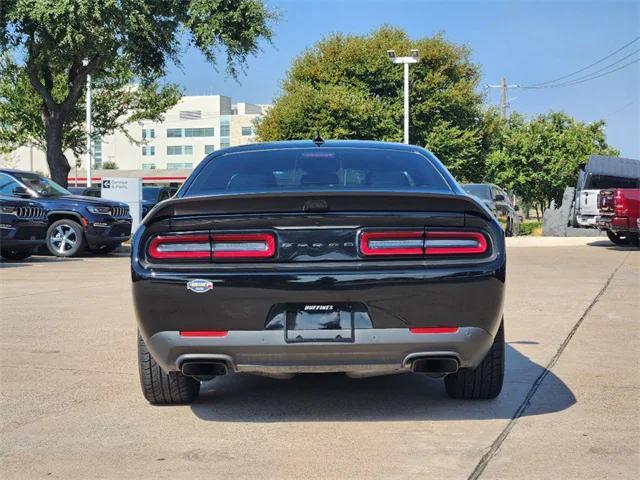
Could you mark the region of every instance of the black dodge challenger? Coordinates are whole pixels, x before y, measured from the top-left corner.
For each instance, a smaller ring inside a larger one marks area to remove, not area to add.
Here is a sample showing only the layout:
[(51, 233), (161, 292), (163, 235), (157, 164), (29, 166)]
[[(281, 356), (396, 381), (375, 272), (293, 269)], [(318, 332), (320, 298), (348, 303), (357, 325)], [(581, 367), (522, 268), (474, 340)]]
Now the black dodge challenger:
[(485, 206), (466, 194), (436, 157), (422, 148), (400, 144), (354, 141), (277, 142), (222, 149), (204, 158), (174, 198), (160, 203), (149, 212), (135, 236), (132, 249), (133, 294), (139, 325), (138, 353), (142, 391), (152, 404), (188, 403), (197, 397), (201, 382), (232, 372), (286, 377), (298, 373), (343, 372), (353, 377), (412, 372), (444, 377), (447, 394), (457, 399), (488, 399), (496, 397), (502, 389), (504, 366), (504, 338), (502, 317), (506, 262), (503, 230)]

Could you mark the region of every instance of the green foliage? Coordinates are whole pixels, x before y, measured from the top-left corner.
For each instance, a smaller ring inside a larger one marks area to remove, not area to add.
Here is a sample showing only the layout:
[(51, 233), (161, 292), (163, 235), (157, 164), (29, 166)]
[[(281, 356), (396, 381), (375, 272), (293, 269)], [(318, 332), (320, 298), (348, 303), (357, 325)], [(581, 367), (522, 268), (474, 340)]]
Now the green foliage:
[(119, 169), (119, 168), (115, 161), (106, 161), (102, 163), (102, 169), (107, 170), (115, 170)]
[[(174, 85), (161, 86), (156, 82), (148, 82), (135, 85), (130, 84), (134, 79), (132, 72), (124, 66), (124, 62), (116, 61), (113, 68), (103, 70), (92, 79), (92, 120), (94, 134), (104, 136), (119, 130), (129, 135), (125, 127), (128, 123), (144, 119), (156, 121), (161, 119), (163, 113), (177, 103), (181, 96), (181, 91)], [(0, 60), (0, 151), (9, 152), (23, 145), (32, 145), (44, 151), (47, 149), (46, 130), (42, 118), (42, 99), (35, 91), (31, 85), (25, 68), (17, 65), (7, 53)], [(79, 102), (74, 105), (65, 122), (65, 127), (62, 132), (62, 150), (71, 150), (78, 156), (86, 151), (85, 109), (84, 102)], [(52, 78), (52, 93), (55, 98), (64, 98), (67, 87), (65, 75), (58, 74)], [(139, 140), (128, 137), (133, 143)]]
[(544, 210), (553, 199), (559, 204), (566, 186), (576, 184), (579, 166), (586, 162), (590, 154), (618, 155), (619, 152), (607, 144), (604, 129), (605, 123), (601, 121), (589, 123), (579, 122), (563, 112), (551, 112), (534, 118), (529, 121), (517, 113), (512, 114), (506, 122), (502, 122), (492, 141), (491, 150), (487, 158), (487, 180), (500, 185), (514, 192), (521, 198), (522, 202)]
[(536, 231), (542, 229), (542, 222), (536, 221), (532, 221), (528, 222), (522, 222), (520, 225), (519, 235), (522, 236), (532, 235)]
[(435, 153), (459, 179), (471, 181), (482, 179), (486, 142), (483, 121), (482, 96), (476, 92), (480, 76), (478, 67), (470, 62), (470, 49), (447, 41), (440, 35), (413, 41), (401, 30), (386, 26), (364, 36), (336, 34), (322, 40), (295, 59), (283, 83), (283, 93), (256, 128), (260, 140), (312, 139), (319, 130), (323, 138), (368, 139), (400, 142), (403, 137), (403, 70), (401, 65), (392, 64), (387, 57), (387, 49), (393, 49), (400, 55), (404, 55), (414, 48), (420, 50), (421, 62), (410, 66), (410, 142), (425, 146)]
[(82, 128), (83, 116), (77, 102), (83, 97), (87, 75), (91, 75), (95, 88), (94, 104), (96, 131), (102, 134), (122, 128), (125, 123), (142, 119), (157, 119), (180, 98), (180, 91), (173, 85), (159, 85), (169, 63), (179, 65), (184, 48), (192, 46), (200, 50), (208, 61), (214, 64), (219, 50), (226, 53), (226, 69), (230, 75), (236, 76), (248, 57), (258, 52), (260, 41), (271, 38), (271, 23), (274, 17), (261, 0), (165, 0), (159, 1), (137, 0), (0, 0), (0, 48), (4, 51), (0, 68), (0, 144), (5, 151), (29, 143), (47, 149), (47, 159), (53, 179), (65, 186), (69, 165), (62, 152), (68, 148), (80, 153), (84, 148)]

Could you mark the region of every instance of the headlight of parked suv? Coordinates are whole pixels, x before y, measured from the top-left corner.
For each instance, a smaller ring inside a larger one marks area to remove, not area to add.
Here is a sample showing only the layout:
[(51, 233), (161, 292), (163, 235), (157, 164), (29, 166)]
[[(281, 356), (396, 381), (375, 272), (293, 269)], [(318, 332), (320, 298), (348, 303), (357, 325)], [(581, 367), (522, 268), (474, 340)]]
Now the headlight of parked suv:
[(10, 214), (14, 214), (15, 212), (16, 207), (12, 206), (2, 206), (1, 208), (0, 206), (0, 211), (1, 213)]
[(87, 207), (87, 209), (90, 213), (97, 214), (109, 214), (111, 210), (111, 207)]

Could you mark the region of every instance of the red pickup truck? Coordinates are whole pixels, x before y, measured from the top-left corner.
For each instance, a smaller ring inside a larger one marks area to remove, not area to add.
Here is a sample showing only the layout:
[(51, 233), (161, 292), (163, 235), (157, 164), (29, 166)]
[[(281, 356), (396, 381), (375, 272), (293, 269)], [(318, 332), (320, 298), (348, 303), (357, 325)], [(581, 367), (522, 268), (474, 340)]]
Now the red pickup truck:
[(640, 216), (640, 189), (608, 189), (606, 190), (601, 190), (598, 196), (598, 206), (600, 215), (597, 221), (597, 227), (606, 231), (609, 238), (614, 244), (623, 245), (629, 244), (639, 246)]

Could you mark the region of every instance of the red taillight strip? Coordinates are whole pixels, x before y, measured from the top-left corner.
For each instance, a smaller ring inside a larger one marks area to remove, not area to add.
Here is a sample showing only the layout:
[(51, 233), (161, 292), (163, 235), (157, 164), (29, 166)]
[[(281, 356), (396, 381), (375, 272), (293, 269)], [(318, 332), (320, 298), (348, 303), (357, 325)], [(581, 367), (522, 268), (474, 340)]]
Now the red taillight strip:
[(457, 333), (459, 329), (458, 327), (417, 327), (409, 329), (411, 333), (416, 334), (440, 334), (453, 333)]
[(468, 254), (480, 254), (486, 252), (488, 247), (487, 241), (484, 235), (479, 232), (434, 231), (429, 231), (426, 233), (425, 250), (425, 254), (430, 255), (445, 255)]
[(224, 337), (228, 335), (228, 331), (209, 330), (202, 331), (180, 331), (180, 336), (187, 337)]
[(368, 256), (389, 255), (423, 255), (423, 243), (424, 233), (421, 229), (420, 231), (396, 231), (362, 232), (360, 235), (359, 242), (360, 252), (364, 255)]
[(211, 248), (209, 234), (188, 234), (186, 235), (162, 235), (154, 237), (150, 242), (148, 251), (150, 256), (155, 259), (211, 259)]
[(269, 258), (275, 255), (276, 248), (274, 235), (270, 233), (257, 233), (253, 234), (212, 234), (212, 249), (214, 258)]

